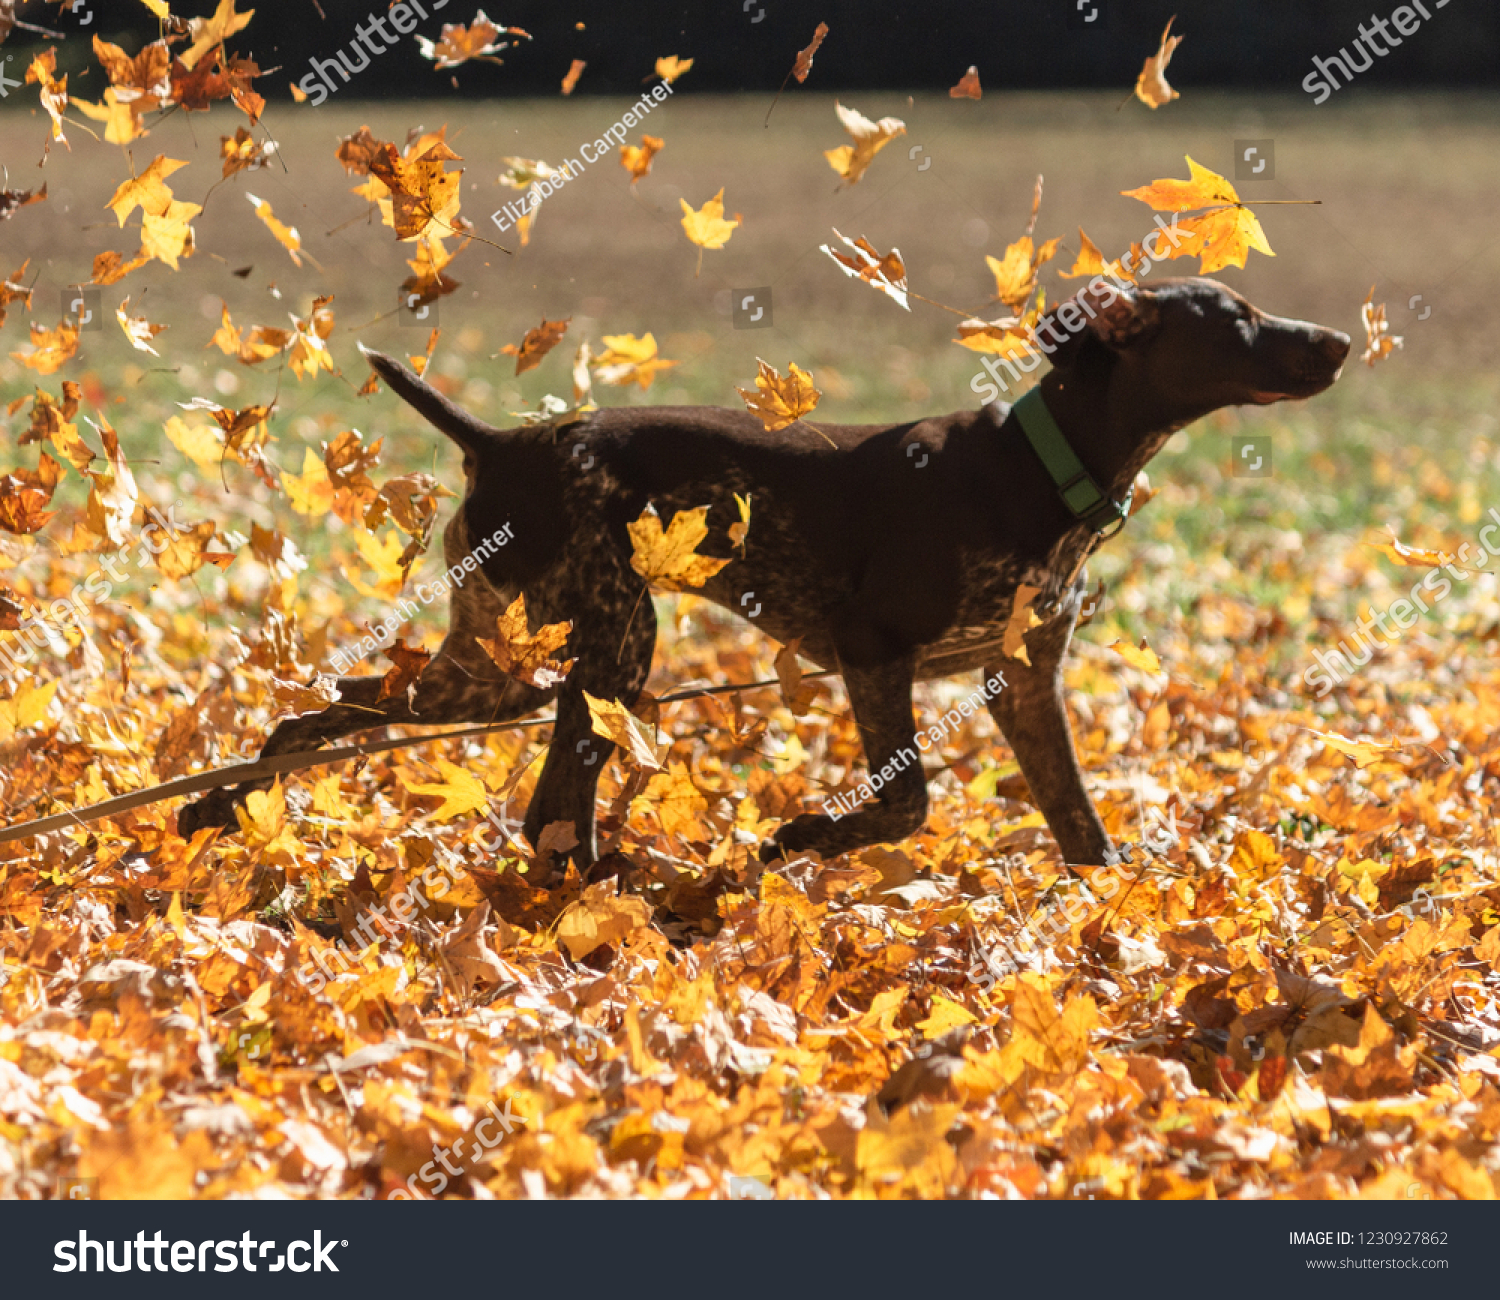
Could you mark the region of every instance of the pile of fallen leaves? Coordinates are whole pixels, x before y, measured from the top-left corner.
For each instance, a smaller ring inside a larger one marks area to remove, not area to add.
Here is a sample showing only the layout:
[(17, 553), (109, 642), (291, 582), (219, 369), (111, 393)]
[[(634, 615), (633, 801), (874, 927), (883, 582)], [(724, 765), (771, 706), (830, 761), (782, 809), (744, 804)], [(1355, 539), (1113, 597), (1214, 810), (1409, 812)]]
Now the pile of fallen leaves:
[[(621, 746), (600, 780), (602, 862), (543, 890), (517, 828), (546, 752), (544, 727), (396, 751), (299, 774), (248, 801), (238, 837), (179, 839), (171, 803), (0, 846), (0, 1196), (51, 1196), (60, 1177), (98, 1177), (102, 1196), (518, 1196), (1493, 1197), (1500, 1163), (1500, 892), (1489, 812), (1500, 767), (1500, 674), (1439, 638), (1411, 635), (1318, 705), (1299, 677), (1313, 606), (1358, 568), (1347, 555), (1301, 558), (1306, 595), (1273, 612), (1219, 592), (1222, 573), (1181, 566), (1198, 593), (1187, 614), (1134, 568), (1110, 596), (1153, 616), (1152, 648), (1085, 631), (1068, 676), (1080, 747), (1109, 830), (1134, 856), (1114, 873), (1065, 871), (1025, 784), (985, 718), (966, 719), (927, 755), (933, 811), (912, 840), (825, 862), (808, 855), (766, 871), (755, 850), (777, 823), (858, 786), (862, 753), (846, 699), (689, 594), (674, 597), (649, 697), (633, 707), (592, 699), (595, 728)], [(12, 634), (50, 609), (46, 634), (0, 637), (0, 813), (8, 824), (84, 806), (251, 753), (276, 719), (324, 708), (333, 696), (313, 667), (363, 634), (337, 601), (298, 586), (309, 561), (283, 531), (248, 524), (246, 483), (308, 520), (329, 520), (333, 563), (363, 595), (398, 598), (430, 540), (442, 489), (425, 473), (378, 480), (381, 444), (341, 431), (290, 472), (275, 465), (274, 399), (233, 410), (200, 398), (161, 432), (216, 487), (227, 518), (177, 521), (169, 481), (133, 469), (102, 409), (113, 393), (66, 379), (7, 408), (31, 463), (0, 479), (0, 629)], [(125, 146), (170, 114), (227, 100), (257, 127), (256, 67), (224, 49), (250, 18), (222, 0), (213, 18), (183, 23), (152, 0), (163, 37), (135, 54), (95, 42), (110, 88), (81, 110)], [(336, 150), (362, 198), (413, 252), (402, 291), (412, 312), (457, 289), (448, 268), (476, 236), (459, 211), (459, 159), (439, 129), (397, 143), (356, 132)], [(163, 154), (123, 176), (109, 209), (140, 227), (140, 251), (97, 253), (94, 286), (194, 255), (196, 204), (173, 193), (181, 162)], [(1183, 221), (1203, 268), (1240, 264), (1266, 237), (1227, 181), (1191, 162), (1191, 181), (1157, 181), (1136, 196)], [(303, 382), (334, 375), (332, 301), (321, 296), (287, 327), (222, 320), (207, 344), (248, 369), (280, 359)], [(1043, 306), (1037, 276), (1060, 242), (1032, 243), (1033, 226), (991, 264), (1005, 317), (960, 325), (964, 345), (1006, 355), (1024, 346)], [(545, 398), (535, 419), (588, 407), (593, 381), (648, 387), (667, 361), (649, 332), (578, 347), (571, 400)], [(695, 555), (701, 512), (632, 524), (638, 570), (660, 590), (691, 590), (725, 562)], [(485, 644), (503, 670), (539, 684), (566, 674), (566, 629), (531, 630), (518, 605)], [(806, 370), (763, 366), (747, 403), (773, 428), (810, 414), (819, 396)], [(848, 186), (905, 125), (837, 110), (854, 143), (827, 153)], [(906, 307), (901, 256), (844, 237), (838, 265)], [(193, 578), (225, 572), (236, 604), (262, 610), (253, 629), (208, 629)], [(79, 325), (67, 318), (15, 356), (42, 377), (76, 356)], [(501, 28), (475, 18), (428, 53), (442, 69), (488, 55)], [(270, 139), (221, 136), (222, 183), (272, 162)], [(497, 184), (531, 194), (522, 242), (556, 168), (514, 157)], [(61, 142), (68, 87), (45, 54), (27, 72)], [(721, 192), (682, 220), (700, 251), (732, 237)], [(523, 373), (561, 341), (569, 321), (545, 321), (506, 351)], [(1153, 107), (1175, 96), (1160, 75), (1179, 38), (1166, 34), (1137, 91)], [(154, 353), (162, 334), (124, 299), (114, 315), (135, 348)], [(728, 695), (667, 701), (672, 683), (775, 680)], [(255, 217), (301, 267), (301, 237), (248, 193)], [(122, 564), (152, 590), (143, 605), (98, 594)], [(46, 189), (0, 192), (0, 221), (33, 217)], [(927, 724), (970, 690), (951, 681), (918, 692)], [(1082, 237), (1072, 274), (1130, 274)], [(619, 160), (639, 180), (664, 142), (646, 135)], [(1450, 606), (1492, 640), (1496, 621), (1476, 594)], [(1396, 346), (1373, 297), (1365, 314), (1375, 356)], [(24, 265), (0, 283), (0, 302), (31, 307)], [(424, 656), (401, 649), (388, 685), (405, 690)], [(1436, 565), (1439, 553), (1396, 547), (1399, 564)], [(805, 82), (823, 26), (787, 76)], [(55, 611), (83, 590), (88, 609), (72, 623)], [(53, 500), (65, 481), (87, 497), (76, 509)], [(566, 849), (569, 828), (557, 826), (538, 849)], [(1024, 654), (1024, 607), (1007, 650)], [(973, 68), (952, 95), (982, 94)], [(669, 83), (692, 61), (658, 63)]]

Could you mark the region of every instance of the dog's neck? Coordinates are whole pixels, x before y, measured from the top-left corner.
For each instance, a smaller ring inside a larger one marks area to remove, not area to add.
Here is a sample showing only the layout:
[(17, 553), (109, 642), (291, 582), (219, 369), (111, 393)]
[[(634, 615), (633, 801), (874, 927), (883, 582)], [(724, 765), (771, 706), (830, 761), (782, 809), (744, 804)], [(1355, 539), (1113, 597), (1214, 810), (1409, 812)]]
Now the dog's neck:
[(1043, 399), (1071, 447), (1092, 473), (1100, 488), (1116, 500), (1121, 500), (1139, 473), (1173, 433), (1191, 421), (1177, 418), (1149, 400), (1119, 401), (1110, 388), (1120, 378), (1112, 367), (1073, 367), (1066, 374), (1053, 369), (1040, 382)]

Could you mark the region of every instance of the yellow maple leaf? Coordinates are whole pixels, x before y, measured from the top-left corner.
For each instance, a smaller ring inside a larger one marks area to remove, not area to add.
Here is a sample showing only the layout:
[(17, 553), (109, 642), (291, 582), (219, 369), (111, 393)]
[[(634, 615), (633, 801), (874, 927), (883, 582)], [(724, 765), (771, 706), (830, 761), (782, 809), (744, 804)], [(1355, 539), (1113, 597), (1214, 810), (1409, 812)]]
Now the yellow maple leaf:
[(79, 330), (64, 321), (55, 329), (49, 330), (34, 320), (29, 327), (31, 352), (11, 352), (11, 356), (25, 366), (43, 375), (52, 374), (76, 354), (79, 342)]
[(1130, 665), (1145, 672), (1158, 673), (1163, 672), (1159, 659), (1143, 638), (1139, 647), (1123, 640), (1113, 643), (1110, 648)]
[(574, 660), (559, 662), (552, 657), (565, 643), (572, 630), (572, 622), (541, 625), (534, 634), (529, 629), (524, 594), (520, 594), (504, 613), (498, 616), (495, 639), (474, 638), (493, 662), (505, 672), (523, 683), (541, 689), (549, 689), (563, 681), (573, 666)]
[(1354, 741), (1333, 733), (1307, 729), (1329, 747), (1355, 762), (1358, 767), (1365, 768), (1376, 762), (1389, 758), (1403, 748), (1403, 744), (1360, 740)]
[(695, 815), (708, 810), (708, 800), (695, 785), (686, 764), (675, 761), (669, 764), (669, 769), (650, 778), (639, 801), (657, 814), (664, 833), (686, 840), (706, 840), (710, 834)]
[(765, 361), (757, 358), (759, 370), (755, 390), (736, 389), (750, 412), (760, 419), (768, 432), (774, 432), (788, 426), (815, 409), (822, 394), (814, 387), (810, 374), (791, 362), (785, 379)]
[(1030, 298), (1035, 288), (1039, 269), (1055, 255), (1059, 240), (1055, 238), (1044, 243), (1040, 249), (1034, 249), (1032, 238), (1025, 235), (1009, 246), (1002, 260), (987, 255), (985, 260), (996, 279), (996, 296), (1014, 311), (1020, 311)]
[(639, 338), (632, 334), (603, 335), (606, 351), (594, 359), (595, 377), (602, 383), (612, 385), (627, 385), (635, 381), (643, 389), (649, 389), (657, 371), (677, 365), (676, 361), (663, 359), (658, 356), (658, 346), (653, 334), (649, 333)]
[(40, 102), (52, 120), (52, 139), (68, 144), (62, 128), (62, 112), (68, 106), (67, 77), (55, 78), (56, 60), (56, 51), (55, 47), (35, 57), (27, 70), (24, 80), (26, 84), (38, 84), (40, 89)]
[(617, 945), (651, 923), (652, 908), (643, 898), (618, 896), (618, 880), (609, 879), (585, 888), (581, 897), (558, 918), (554, 932), (558, 941), (566, 948), (570, 957), (577, 961), (607, 943)]
[(836, 101), (836, 113), (842, 125), (856, 143), (825, 151), (824, 155), (830, 165), (842, 178), (842, 184), (853, 185), (860, 180), (875, 156), (891, 139), (907, 132), (904, 122), (893, 117), (884, 118), (877, 122), (872, 121), (855, 110), (846, 108)]
[(1179, 36), (1173, 38), (1170, 34), (1175, 15), (1168, 22), (1160, 40), (1158, 52), (1145, 60), (1134, 90), (1135, 96), (1153, 110), (1179, 97), (1179, 93), (1168, 84), (1165, 77), (1165, 70), (1175, 50), (1184, 38)]
[(673, 83), (693, 66), (694, 60), (690, 59), (683, 60), (675, 56), (662, 56), (656, 60), (655, 65), (656, 74), (669, 84)]
[(1124, 196), (1136, 198), (1157, 211), (1182, 212), (1205, 208), (1212, 210), (1178, 223), (1179, 241), (1173, 250), (1158, 236), (1156, 247), (1170, 258), (1196, 255), (1200, 257), (1200, 273), (1206, 275), (1230, 265), (1244, 268), (1250, 248), (1274, 257), (1257, 217), (1243, 204), (1231, 182), (1197, 163), (1189, 156), (1190, 179), (1159, 179), (1135, 190), (1121, 192)]
[(916, 1025), (917, 1030), (927, 1039), (934, 1039), (958, 1027), (977, 1023), (977, 1018), (959, 1003), (936, 993), (932, 996), (930, 1013), (927, 1018)]
[(619, 746), (628, 760), (642, 768), (660, 770), (663, 758), (669, 746), (657, 743), (655, 727), (639, 719), (619, 702), (594, 697), (585, 690), (584, 696), (590, 715), (592, 731)]
[(723, 248), (739, 224), (739, 220), (724, 220), (723, 189), (722, 185), (720, 190), (698, 210), (694, 210), (684, 198), (679, 200), (684, 215), (681, 222), (689, 240), (700, 248), (697, 271), (701, 272), (703, 250), (718, 250)]
[(193, 231), (189, 223), (202, 209), (198, 204), (183, 202), (174, 199), (163, 213), (156, 214), (146, 213), (142, 219), (142, 245), (141, 252), (157, 259), (177, 270), (179, 257), (190, 256), (193, 251)]
[(679, 591), (689, 588), (700, 588), (731, 561), (696, 555), (696, 547), (707, 538), (706, 516), (710, 507), (702, 506), (689, 510), (676, 512), (669, 527), (663, 531), (660, 517), (649, 509), (627, 527), (633, 550), (631, 565), (647, 582), (667, 591)]
[(164, 183), (166, 178), (188, 164), (184, 161), (171, 159), (164, 155), (158, 155), (143, 173), (121, 184), (112, 197), (104, 206), (114, 211), (122, 229), (132, 211), (139, 205), (147, 215), (165, 213), (173, 201), (172, 190)]
[(235, 14), (235, 0), (220, 0), (215, 12), (211, 18), (194, 18), (189, 20), (189, 34), (193, 42), (180, 57), (181, 63), (189, 70), (193, 69), (201, 58), (221, 43), (248, 25), (256, 11), (250, 10), (243, 14)]
[(221, 436), (211, 426), (189, 426), (181, 417), (173, 415), (166, 422), (164, 428), (170, 442), (192, 460), (200, 469), (218, 470), (223, 458), (224, 446)]
[(442, 805), (429, 815), (439, 821), (446, 821), (469, 812), (482, 811), (488, 807), (489, 796), (484, 784), (470, 769), (438, 757), (435, 761), (444, 778), (442, 782), (421, 783), (402, 777), (403, 784), (415, 794), (431, 795), (443, 799)]
[(1007, 356), (1025, 355), (1034, 349), (1035, 330), (1045, 306), (1045, 294), (1040, 292), (1031, 309), (1023, 316), (1010, 316), (988, 322), (975, 318), (964, 320), (957, 326), (958, 336), (954, 341), (974, 351)]
[[(234, 560), (234, 553), (210, 551), (206, 549), (218, 530), (212, 521), (204, 521), (192, 527), (178, 530), (175, 535), (159, 529), (163, 547), (154, 557), (155, 566), (166, 578), (179, 579), (189, 576), (208, 563), (212, 563), (222, 571)], [(333, 700), (327, 700), (324, 707)]]
[[(304, 451), (303, 473), (297, 477), (283, 470), (280, 475), (282, 484), (290, 497), (293, 511), (308, 517), (320, 517), (331, 509), (334, 499), (334, 489), (323, 461), (309, 446)], [(357, 540), (362, 543), (365, 539), (362, 534)]]
[(0, 701), (0, 741), (10, 741), (17, 730), (34, 727), (43, 721), (60, 684), (60, 679), (55, 679), (47, 683), (35, 686), (19, 685), (11, 698)]
[(101, 102), (95, 103), (75, 98), (70, 102), (88, 117), (105, 123), (105, 138), (108, 143), (126, 144), (149, 133), (142, 126), (139, 100), (121, 101), (119, 93), (113, 85), (105, 89)]

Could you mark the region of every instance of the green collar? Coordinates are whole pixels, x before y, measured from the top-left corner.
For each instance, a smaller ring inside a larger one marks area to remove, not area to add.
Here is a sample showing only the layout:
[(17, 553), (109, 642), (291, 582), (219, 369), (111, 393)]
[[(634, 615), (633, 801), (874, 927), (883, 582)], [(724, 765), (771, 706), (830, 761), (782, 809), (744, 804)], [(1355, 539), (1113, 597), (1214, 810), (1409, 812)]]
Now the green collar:
[(1133, 495), (1133, 486), (1126, 494), (1124, 501), (1117, 503), (1103, 492), (1071, 447), (1043, 399), (1041, 390), (1038, 386), (1031, 389), (1012, 405), (1011, 412), (1017, 418), (1028, 441), (1057, 487), (1060, 497), (1074, 517), (1091, 525), (1097, 533), (1102, 533), (1112, 522), (1122, 524), (1128, 516)]

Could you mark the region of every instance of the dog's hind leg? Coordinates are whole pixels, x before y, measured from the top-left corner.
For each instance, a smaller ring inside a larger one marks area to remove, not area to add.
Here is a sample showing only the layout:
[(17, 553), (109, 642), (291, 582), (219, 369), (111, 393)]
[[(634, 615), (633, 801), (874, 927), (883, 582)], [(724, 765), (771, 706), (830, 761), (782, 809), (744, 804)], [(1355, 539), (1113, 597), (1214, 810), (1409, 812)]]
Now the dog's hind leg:
[(853, 812), (838, 815), (802, 814), (779, 828), (761, 854), (765, 859), (810, 848), (825, 858), (878, 843), (899, 841), (916, 832), (925, 821), (928, 804), (926, 780), (916, 742), (912, 695), (915, 660), (909, 656), (872, 667), (841, 669), (871, 776), (880, 783), (880, 790)]
[(1012, 659), (985, 668), (986, 679), (1000, 672), (1008, 684), (988, 702), (989, 710), (1011, 747), (1037, 807), (1042, 813), (1068, 865), (1106, 865), (1116, 861), (1112, 842), (1086, 790), (1064, 704), (1062, 668), (1078, 610), (1077, 600), (1064, 604), (1060, 614), (1027, 634), (1026, 641), (1031, 667)]
[(595, 808), (597, 782), (615, 745), (594, 732), (585, 694), (631, 707), (644, 688), (650, 672), (658, 624), (649, 592), (629, 565), (629, 556), (610, 548), (570, 557), (565, 567), (572, 574), (589, 576), (589, 590), (539, 595), (535, 604), (544, 622), (570, 619), (573, 624), (565, 652), (576, 661), (557, 695), (557, 719), (547, 757), (522, 825), (526, 838), (536, 848), (547, 825), (571, 821), (578, 844), (569, 854), (582, 870), (596, 861)]

